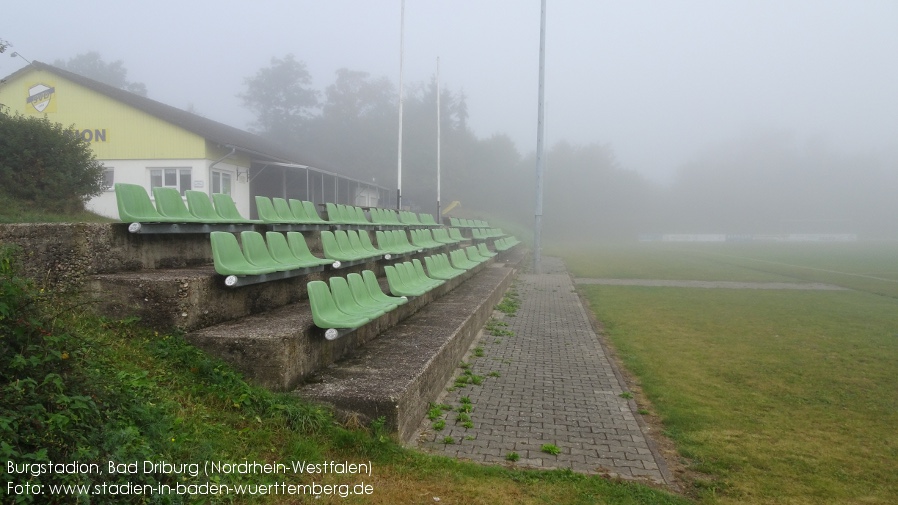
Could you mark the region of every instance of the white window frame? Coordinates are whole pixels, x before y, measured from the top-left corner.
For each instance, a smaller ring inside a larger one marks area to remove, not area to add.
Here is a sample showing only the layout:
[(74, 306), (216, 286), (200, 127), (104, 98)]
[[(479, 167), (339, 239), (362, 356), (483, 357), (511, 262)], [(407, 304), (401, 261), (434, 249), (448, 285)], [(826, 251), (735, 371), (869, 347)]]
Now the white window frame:
[[(232, 173), (226, 171), (212, 170), (211, 177), (212, 177), (211, 186), (211, 193), (221, 193), (231, 195), (233, 190), (233, 182), (234, 178)], [(226, 192), (222, 190), (226, 188)]]
[(157, 187), (171, 187), (177, 189), (183, 198), (186, 190), (192, 189), (192, 169), (189, 167), (149, 167), (150, 189)]

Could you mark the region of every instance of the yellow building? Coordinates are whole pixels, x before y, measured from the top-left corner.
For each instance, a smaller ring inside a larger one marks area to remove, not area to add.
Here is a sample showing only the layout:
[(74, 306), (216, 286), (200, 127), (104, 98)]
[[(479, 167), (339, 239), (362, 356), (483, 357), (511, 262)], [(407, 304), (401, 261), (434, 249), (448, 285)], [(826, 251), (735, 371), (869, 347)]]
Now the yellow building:
[(302, 164), (296, 153), (256, 135), (37, 61), (0, 80), (0, 106), (10, 113), (47, 117), (52, 121), (73, 127), (77, 135), (90, 143), (96, 156), (106, 167), (105, 178), (107, 191), (87, 203), (88, 210), (117, 219), (118, 213), (112, 183), (119, 182), (143, 185), (151, 195), (152, 187), (163, 186), (178, 188), (182, 193), (188, 189), (230, 194), (244, 216), (255, 216), (254, 205), (250, 205), (251, 197), (257, 194), (309, 200), (321, 203), (326, 201), (376, 206), (387, 194), (386, 189)]

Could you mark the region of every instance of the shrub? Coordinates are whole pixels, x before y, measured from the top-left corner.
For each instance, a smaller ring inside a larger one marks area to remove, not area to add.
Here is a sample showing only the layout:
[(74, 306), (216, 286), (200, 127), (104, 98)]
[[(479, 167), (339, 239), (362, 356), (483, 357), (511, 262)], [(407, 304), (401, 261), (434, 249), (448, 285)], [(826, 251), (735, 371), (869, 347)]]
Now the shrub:
[(73, 129), (51, 121), (46, 117), (29, 117), (18, 113), (12, 116), (0, 111), (0, 191), (11, 197), (51, 211), (67, 212), (82, 210), (87, 199), (100, 194), (103, 189), (103, 166), (95, 157), (88, 143), (73, 133)]

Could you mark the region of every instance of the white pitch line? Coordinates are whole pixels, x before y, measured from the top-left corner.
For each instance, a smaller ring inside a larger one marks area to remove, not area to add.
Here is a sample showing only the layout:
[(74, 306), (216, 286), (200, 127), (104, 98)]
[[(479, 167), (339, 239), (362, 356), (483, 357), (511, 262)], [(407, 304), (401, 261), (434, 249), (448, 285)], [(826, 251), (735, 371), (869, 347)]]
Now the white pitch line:
[(575, 278), (574, 282), (578, 284), (590, 284), (620, 286), (672, 287), (698, 288), (743, 289), (790, 290), (847, 290), (847, 288), (828, 284), (816, 283), (755, 282), (719, 281), (677, 280), (644, 279)]

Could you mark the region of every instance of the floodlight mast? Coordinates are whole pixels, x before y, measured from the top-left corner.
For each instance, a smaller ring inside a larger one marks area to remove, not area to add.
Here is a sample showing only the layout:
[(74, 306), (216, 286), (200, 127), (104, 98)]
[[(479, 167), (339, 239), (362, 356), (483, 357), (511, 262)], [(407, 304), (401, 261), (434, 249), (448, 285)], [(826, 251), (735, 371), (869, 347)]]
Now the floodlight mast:
[(403, 122), (403, 63), (404, 41), (404, 16), (405, 0), (401, 0), (400, 33), (400, 59), (399, 82), (398, 137), (398, 158), (397, 181), (397, 210), (401, 210), (402, 206), (401, 199), (402, 175), (402, 150)]
[(534, 228), (533, 261), (533, 269), (536, 274), (541, 273), (541, 236), (543, 205), (543, 182), (545, 162), (544, 155), (544, 105), (545, 71), (545, 43), (546, 21), (546, 0), (541, 0), (540, 42), (539, 55), (538, 115), (537, 134), (536, 183), (536, 198)]
[(441, 151), (441, 127), (440, 104), (440, 76), (439, 57), (437, 57), (436, 66), (436, 118), (437, 122), (436, 127), (437, 131), (436, 148), (436, 185), (437, 199), (436, 203), (437, 221), (442, 223), (441, 212)]

